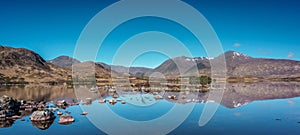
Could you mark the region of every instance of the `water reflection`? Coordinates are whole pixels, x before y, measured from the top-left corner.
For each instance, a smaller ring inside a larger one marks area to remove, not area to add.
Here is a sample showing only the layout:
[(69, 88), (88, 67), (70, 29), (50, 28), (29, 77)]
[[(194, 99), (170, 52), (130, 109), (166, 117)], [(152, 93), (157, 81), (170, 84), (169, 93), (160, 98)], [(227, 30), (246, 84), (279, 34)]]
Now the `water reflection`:
[[(79, 91), (62, 86), (34, 85), (29, 85), (22, 87), (20, 86), (0, 87), (0, 96), (5, 95), (22, 100), (47, 101), (50, 108), (55, 108), (59, 102), (63, 101), (67, 104), (73, 105), (78, 103), (85, 104), (84, 106), (91, 108), (108, 105), (114, 112), (116, 112), (122, 117), (134, 120), (149, 120), (158, 117), (168, 111), (175, 103), (184, 105), (193, 102), (197, 102), (198, 111), (191, 114), (192, 119), (187, 120), (183, 127), (178, 129), (174, 134), (180, 133), (181, 130), (188, 134), (187, 128), (193, 126), (193, 131), (197, 131), (201, 130), (194, 121), (198, 120), (200, 110), (204, 102), (214, 102), (212, 101), (207, 101), (209, 93), (205, 92), (192, 91), (171, 92), (173, 91), (158, 91), (158, 90), (146, 92), (145, 91), (129, 90), (122, 91), (118, 90), (114, 91), (107, 91), (101, 88), (97, 91), (90, 91), (89, 87), (81, 86)], [(278, 99), (300, 97), (300, 86), (298, 83), (276, 82), (271, 83), (263, 82), (250, 84), (238, 83), (228, 84), (224, 94), (220, 109), (220, 115), (216, 115), (213, 120), (214, 126), (207, 126), (213, 129), (212, 127), (218, 127), (223, 124), (224, 128), (232, 128), (228, 124), (224, 124), (223, 120), (223, 112), (232, 113), (231, 116), (224, 116), (225, 118), (230, 117), (240, 122), (244, 122), (245, 128), (250, 120), (263, 122), (264, 119), (270, 117), (272, 122), (285, 122), (287, 117), (296, 119), (292, 124), (296, 123), (298, 120), (294, 115), (286, 113), (297, 100), (293, 101), (289, 99), (285, 100), (280, 107), (278, 102), (274, 102), (279, 109), (275, 111), (277, 115), (270, 116), (271, 111), (266, 114), (258, 113), (259, 109), (252, 106), (258, 105), (250, 102), (261, 100), (272, 100), (267, 103), (274, 101), (272, 99)], [(58, 125), (58, 117), (55, 121), (39, 122), (32, 122), (32, 124), (26, 124), (33, 127), (35, 130), (28, 126), (23, 130), (33, 131), (37, 134), (42, 134), (43, 132), (36, 131), (36, 128), (52, 133), (60, 133), (59, 131), (78, 133), (82, 131), (76, 126), (80, 125), (85, 128), (93, 128), (89, 131), (84, 131), (93, 134), (100, 132), (96, 128), (92, 126), (84, 116), (80, 115), (82, 111), (79, 106), (67, 106), (57, 110), (65, 113), (69, 113), (74, 117), (75, 121), (66, 128), (62, 128), (62, 125)], [(20, 119), (16, 121), (10, 120), (0, 120), (0, 131), (7, 131), (6, 128), (11, 127), (11, 129), (19, 129), (19, 126), (12, 126), (13, 124), (17, 125), (22, 124)], [(114, 106), (99, 101), (114, 99), (116, 103)], [(30, 113), (25, 111), (26, 112), (22, 112), (23, 119), (29, 120)], [(252, 115), (244, 115), (247, 114), (256, 114), (263, 119), (262, 120)], [(149, 105), (149, 107), (139, 107), (140, 104)], [(21, 130), (16, 130), (15, 133), (21, 133)], [(126, 101), (126, 104), (122, 104), (122, 101)], [(274, 120), (280, 117), (280, 121)], [(114, 98), (115, 94), (119, 95), (115, 98)], [(22, 125), (26, 125), (25, 121)], [(176, 98), (169, 98), (174, 96)], [(242, 111), (246, 109), (248, 111)], [(77, 97), (76, 95), (81, 95)], [(212, 130), (207, 130), (208, 132)]]
[[(56, 103), (63, 100), (69, 104), (75, 105), (82, 101), (82, 103), (87, 105), (91, 104), (93, 100), (99, 100), (111, 97), (111, 98), (116, 94), (119, 96), (115, 99), (120, 99), (124, 100), (129, 103), (136, 105), (146, 104), (150, 105), (156, 102), (156, 100), (163, 99), (168, 100), (166, 101), (182, 104), (193, 102), (201, 103), (210, 102), (215, 102), (213, 101), (207, 101), (208, 96), (210, 92), (187, 91), (187, 90), (179, 92), (165, 91), (153, 91), (149, 93), (142, 92), (140, 91), (130, 90), (111, 92), (101, 89), (95, 92), (96, 91), (91, 92), (89, 87), (83, 86), (75, 91), (71, 88), (67, 88), (66, 86), (56, 85), (58, 86), (38, 85), (28, 85), (23, 87), (19, 86), (4, 87), (0, 87), (0, 96), (5, 95), (21, 100), (47, 101), (48, 102), (52, 101)], [(259, 83), (254, 83), (250, 84), (240, 83), (231, 83), (227, 84), (227, 88), (224, 92), (223, 98), (221, 104), (222, 105), (228, 108), (234, 108), (242, 106), (247, 104), (253, 101), (260, 100), (280, 99), (285, 98), (291, 98), (300, 96), (300, 84), (296, 83), (284, 82), (263, 82)], [(171, 99), (170, 96), (175, 96), (177, 99)]]
[(47, 129), (52, 125), (54, 120), (50, 120), (46, 121), (32, 121), (32, 125), (42, 130), (46, 130)]
[(14, 121), (12, 120), (0, 120), (0, 128), (7, 128), (13, 125)]
[(0, 86), (0, 96), (5, 95), (21, 100), (26, 100), (26, 101), (30, 100), (39, 101), (52, 101), (56, 99), (68, 99), (66, 98), (76, 99), (76, 97), (72, 88), (67, 88), (67, 86), (61, 85), (56, 85), (52, 86), (48, 85), (28, 85), (24, 86), (20, 85), (21, 86)]
[(271, 83), (261, 82), (263, 83), (243, 84), (238, 83), (234, 84), (228, 84), (227, 87), (226, 91), (224, 93), (223, 99), (221, 104), (226, 107), (231, 108), (239, 107), (253, 101), (260, 100), (264, 100), (279, 99), (288, 98), (299, 97), (300, 95), (300, 84), (298, 83), (278, 82)]

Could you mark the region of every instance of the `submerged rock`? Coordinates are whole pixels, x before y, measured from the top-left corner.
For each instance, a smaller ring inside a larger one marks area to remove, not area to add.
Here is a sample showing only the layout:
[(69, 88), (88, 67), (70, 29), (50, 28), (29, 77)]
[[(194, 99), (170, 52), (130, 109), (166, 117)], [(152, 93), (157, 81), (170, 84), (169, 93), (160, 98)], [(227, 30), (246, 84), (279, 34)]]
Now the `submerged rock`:
[(275, 118), (275, 120), (280, 121), (281, 121), (281, 118)]
[(44, 121), (51, 120), (55, 119), (55, 117), (54, 113), (48, 110), (44, 110), (42, 111), (37, 111), (33, 112), (30, 118), (31, 121)]

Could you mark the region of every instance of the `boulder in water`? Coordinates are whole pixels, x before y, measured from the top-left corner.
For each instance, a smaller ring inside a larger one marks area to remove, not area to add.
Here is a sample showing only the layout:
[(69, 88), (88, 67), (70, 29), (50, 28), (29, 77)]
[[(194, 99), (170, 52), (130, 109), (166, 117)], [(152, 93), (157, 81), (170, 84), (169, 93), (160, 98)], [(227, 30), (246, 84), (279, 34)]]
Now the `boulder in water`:
[(69, 114), (64, 114), (60, 116), (60, 119), (58, 123), (61, 124), (70, 124), (76, 120)]
[(55, 119), (55, 117), (54, 113), (48, 110), (43, 110), (41, 111), (37, 111), (33, 112), (30, 118), (31, 121), (44, 121), (51, 120)]

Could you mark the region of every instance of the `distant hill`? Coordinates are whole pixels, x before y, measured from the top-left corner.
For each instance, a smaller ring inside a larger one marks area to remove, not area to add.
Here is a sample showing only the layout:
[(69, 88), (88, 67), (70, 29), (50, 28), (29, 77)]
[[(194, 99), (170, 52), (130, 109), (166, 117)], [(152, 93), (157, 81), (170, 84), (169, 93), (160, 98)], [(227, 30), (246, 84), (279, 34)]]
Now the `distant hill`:
[[(139, 67), (128, 67), (116, 65), (109, 65), (105, 63), (101, 62), (97, 62), (96, 65), (100, 66), (100, 65), (104, 68), (108, 70), (112, 70), (117, 73), (124, 74), (128, 74), (128, 73), (132, 75), (140, 76), (152, 70), (151, 68)], [(55, 65), (61, 67), (66, 68), (70, 68), (73, 64), (75, 65), (81, 63), (80, 61), (71, 57), (67, 56), (60, 56), (56, 58), (48, 61), (47, 62)]]
[(47, 62), (55, 65), (61, 67), (70, 67), (73, 65), (71, 64), (76, 64), (80, 63), (80, 61), (68, 56), (60, 56), (52, 60), (47, 61)]
[(109, 65), (101, 62), (97, 62), (100, 64), (104, 67), (106, 68), (122, 74), (128, 74), (128, 73), (132, 75), (139, 76), (145, 75), (146, 73), (151, 71), (152, 70), (154, 69), (143, 67), (128, 67), (116, 65)]
[(103, 77), (107, 78), (111, 77), (111, 73), (112, 73), (110, 69), (105, 68), (105, 67), (98, 63), (93, 63), (95, 62), (87, 61), (89, 62), (84, 62), (78, 63), (73, 65), (73, 75), (74, 77), (78, 76), (82, 76), (86, 77), (91, 76), (95, 76), (96, 78), (99, 77)]

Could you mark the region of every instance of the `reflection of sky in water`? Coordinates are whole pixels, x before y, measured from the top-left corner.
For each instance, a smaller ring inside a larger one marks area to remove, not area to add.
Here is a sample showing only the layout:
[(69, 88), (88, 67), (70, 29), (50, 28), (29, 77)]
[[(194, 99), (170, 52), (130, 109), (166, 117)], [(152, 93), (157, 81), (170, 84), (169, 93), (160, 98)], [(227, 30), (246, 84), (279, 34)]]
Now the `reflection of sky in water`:
[[(193, 111), (184, 123), (183, 123), (176, 129), (169, 134), (299, 134), (300, 132), (300, 114), (300, 98), (293, 98), (291, 99), (268, 100), (262, 101), (256, 101), (244, 106), (238, 108), (232, 109), (221, 106), (210, 122), (205, 127), (198, 127), (198, 121), (204, 104), (197, 104)], [(78, 105), (65, 109), (71, 112), (76, 121), (70, 125), (61, 125), (57, 124), (58, 120), (58, 116), (49, 129), (43, 131), (33, 126), (29, 120), (29, 117), (25, 117), (26, 121), (17, 120), (11, 128), (0, 128), (0, 134), (25, 134), (23, 133), (37, 134), (105, 134), (100, 131), (89, 122), (86, 117), (79, 115), (82, 111)], [(162, 100), (157, 103), (147, 107), (136, 106), (129, 104), (125, 104), (117, 103), (116, 105), (112, 106), (107, 103), (107, 106), (120, 116), (128, 119), (141, 121), (153, 119), (167, 112), (175, 104), (164, 100)], [(96, 100), (92, 105), (84, 107), (92, 108), (102, 106)], [(111, 129), (118, 129), (118, 127), (111, 125)], [(133, 131), (137, 129), (129, 129)], [(280, 119), (282, 120), (275, 120)]]
[(126, 106), (122, 104), (118, 103), (113, 106), (110, 106), (110, 109), (114, 111), (115, 113), (124, 118), (137, 121), (145, 121), (154, 119), (159, 117), (163, 115), (169, 111), (173, 106), (173, 103), (171, 103), (165, 100), (161, 100), (156, 103), (149, 106), (138, 106), (131, 104), (126, 103), (128, 104)]
[[(189, 117), (182, 125), (172, 132), (170, 134), (220, 134), (279, 134), (300, 134), (300, 124), (297, 123), (300, 122), (300, 98), (294, 98), (292, 99), (284, 99), (274, 100), (260, 101), (256, 101), (245, 106), (239, 108), (231, 109), (220, 106), (217, 112), (212, 119), (206, 126), (202, 127), (198, 127), (197, 122), (198, 122), (199, 114), (203, 107), (203, 105), (197, 105), (194, 110)], [(282, 120), (275, 120), (280, 119)]]

